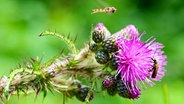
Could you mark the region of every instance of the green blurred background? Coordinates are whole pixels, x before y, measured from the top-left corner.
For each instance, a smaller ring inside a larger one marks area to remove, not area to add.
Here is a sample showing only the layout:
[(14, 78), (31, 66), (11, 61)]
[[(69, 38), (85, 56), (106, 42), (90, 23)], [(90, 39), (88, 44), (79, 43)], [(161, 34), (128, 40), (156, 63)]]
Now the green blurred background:
[[(100, 93), (95, 94), (95, 97), (91, 104), (141, 104), (164, 104), (164, 100), (163, 85), (167, 85), (169, 97), (168, 98), (170, 104), (183, 104), (184, 90), (184, 54), (184, 2), (181, 0), (103, 0), (105, 1), (99, 0), (0, 0), (0, 71), (0, 75), (8, 75), (11, 69), (15, 68), (18, 64), (32, 57), (44, 57), (43, 62), (48, 60), (60, 52), (64, 47), (66, 51), (67, 49), (66, 45), (58, 39), (51, 37), (37, 37), (40, 33), (46, 30), (55, 31), (62, 34), (70, 34), (73, 39), (77, 33), (78, 37), (76, 44), (78, 49), (84, 46), (84, 43), (88, 42), (92, 25), (101, 22), (113, 33), (121, 29), (129, 24), (133, 24), (142, 32), (146, 31), (147, 34), (143, 37), (145, 40), (151, 36), (156, 37), (158, 42), (165, 44), (164, 52), (168, 57), (167, 59), (168, 63), (166, 67), (167, 72), (164, 78), (153, 87), (149, 87), (145, 90), (142, 90), (142, 94), (140, 98), (136, 100), (127, 100), (118, 96), (112, 97), (108, 96), (104, 96)], [(41, 93), (37, 98), (34, 93), (28, 96), (20, 96), (19, 98), (16, 96), (11, 97), (9, 104), (52, 104), (50, 103), (58, 104), (62, 104), (62, 95), (56, 93), (52, 94), (50, 92), (44, 100)], [(103, 8), (106, 6), (113, 6), (117, 8), (117, 12), (111, 16), (103, 13), (91, 14), (92, 9), (97, 8)], [(74, 98), (72, 99), (68, 99), (68, 104), (82, 104)]]

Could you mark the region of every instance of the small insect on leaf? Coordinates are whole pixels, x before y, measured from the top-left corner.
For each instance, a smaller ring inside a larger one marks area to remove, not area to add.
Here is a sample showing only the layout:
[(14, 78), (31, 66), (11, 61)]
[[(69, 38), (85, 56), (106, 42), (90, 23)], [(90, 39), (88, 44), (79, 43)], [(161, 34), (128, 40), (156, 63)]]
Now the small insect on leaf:
[(98, 13), (102, 12), (101, 13), (111, 14), (115, 13), (117, 9), (114, 7), (104, 7), (106, 8), (101, 9), (103, 8), (97, 9), (93, 9), (91, 14)]

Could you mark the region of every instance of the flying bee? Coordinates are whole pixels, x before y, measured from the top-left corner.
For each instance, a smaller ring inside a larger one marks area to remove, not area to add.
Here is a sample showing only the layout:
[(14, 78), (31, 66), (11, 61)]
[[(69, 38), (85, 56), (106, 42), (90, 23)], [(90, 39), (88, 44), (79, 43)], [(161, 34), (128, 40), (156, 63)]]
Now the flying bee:
[(158, 70), (159, 66), (157, 61), (155, 61), (157, 60), (152, 58), (154, 64), (151, 70), (152, 72), (153, 70), (151, 78), (156, 78), (156, 77)]
[(103, 13), (111, 14), (116, 12), (117, 9), (114, 7), (104, 7), (106, 8), (101, 9), (103, 8), (97, 9), (93, 9), (91, 14), (98, 13), (100, 12)]

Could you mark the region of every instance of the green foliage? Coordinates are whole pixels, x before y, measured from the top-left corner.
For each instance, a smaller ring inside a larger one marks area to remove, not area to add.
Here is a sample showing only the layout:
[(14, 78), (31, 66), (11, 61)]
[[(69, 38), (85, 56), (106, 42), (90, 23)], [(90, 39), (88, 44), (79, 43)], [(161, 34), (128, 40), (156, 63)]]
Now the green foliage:
[[(137, 0), (104, 0), (105, 4), (116, 7), (118, 11), (112, 15), (107, 15), (102, 13), (91, 15), (92, 8), (103, 8), (104, 4), (99, 3), (100, 0), (89, 0), (88, 2), (84, 0), (79, 1), (55, 0), (36, 0), (31, 1), (17, 0), (2, 0), (0, 4), (0, 64), (1, 68), (0, 73), (2, 77), (3, 74), (7, 75), (12, 68), (16, 67), (17, 63), (21, 63), (22, 59), (29, 57), (44, 56), (43, 61), (44, 62), (50, 59), (55, 55), (59, 53), (62, 49), (68, 47), (55, 39), (50, 38), (47, 40), (43, 38), (39, 38), (36, 36), (44, 30), (51, 29), (57, 30), (60, 33), (67, 34), (70, 32), (71, 36), (77, 33), (79, 34), (76, 43), (76, 48), (81, 48), (86, 41), (89, 40), (91, 25), (100, 22), (102, 22), (114, 32), (122, 28), (128, 24), (133, 24), (139, 27), (140, 32), (146, 31), (148, 37), (154, 35), (157, 39), (157, 40), (165, 45), (165, 52), (168, 57), (168, 63), (166, 75), (163, 81), (168, 87), (168, 96), (170, 104), (178, 104), (183, 103), (183, 98), (182, 98), (184, 90), (183, 88), (184, 84), (183, 79), (184, 57), (183, 38), (184, 40), (183, 31), (184, 18), (183, 1), (179, 0), (168, 0), (170, 1), (153, 0), (149, 1), (143, 0), (135, 1)], [(148, 90), (144, 91), (141, 98), (135, 101), (125, 101), (119, 97), (111, 98), (107, 95), (104, 99), (99, 93), (95, 98), (95, 101), (90, 102), (93, 104), (100, 103), (110, 103), (123, 104), (128, 102), (133, 103), (144, 103), (155, 104), (155, 99), (157, 104), (163, 104), (165, 95), (161, 91), (161, 84), (156, 87), (150, 88)], [(40, 95), (37, 101), (33, 101), (34, 95), (25, 97), (21, 97), (10, 100), (9, 104), (29, 104), (33, 103), (38, 104), (42, 103), (42, 98)], [(61, 103), (61, 95), (57, 94), (54, 96), (48, 92), (48, 96), (43, 103)], [(68, 101), (69, 104), (78, 103), (74, 98), (70, 101)], [(33, 73), (29, 70), (23, 70), (29, 73)], [(39, 69), (39, 65), (35, 65), (37, 70)], [(21, 69), (16, 71), (23, 71), (22, 67)], [(52, 63), (52, 59), (49, 63), (48, 64)], [(145, 35), (145, 41), (147, 38)], [(37, 71), (33, 72), (37, 73)], [(10, 74), (9, 78), (11, 78)]]

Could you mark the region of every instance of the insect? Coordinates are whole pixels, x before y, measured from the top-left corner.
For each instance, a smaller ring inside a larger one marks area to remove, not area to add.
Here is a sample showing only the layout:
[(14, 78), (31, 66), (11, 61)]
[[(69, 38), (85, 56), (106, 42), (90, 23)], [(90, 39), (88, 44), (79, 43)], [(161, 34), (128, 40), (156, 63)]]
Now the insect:
[(100, 12), (103, 13), (111, 14), (116, 12), (117, 9), (114, 7), (104, 7), (106, 8), (101, 9), (103, 8), (97, 9), (93, 9), (91, 14), (98, 13)]
[(156, 78), (156, 77), (158, 70), (159, 66), (157, 61), (155, 61), (157, 60), (152, 58), (154, 64), (151, 71), (153, 71), (152, 74), (151, 78)]

